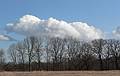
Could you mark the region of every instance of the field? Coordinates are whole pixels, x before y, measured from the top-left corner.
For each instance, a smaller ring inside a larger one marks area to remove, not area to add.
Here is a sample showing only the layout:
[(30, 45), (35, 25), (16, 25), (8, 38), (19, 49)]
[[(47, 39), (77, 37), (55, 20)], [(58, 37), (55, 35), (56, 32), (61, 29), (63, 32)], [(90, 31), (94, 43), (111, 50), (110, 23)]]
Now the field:
[(120, 71), (43, 71), (37, 72), (39, 71), (36, 71), (32, 72), (0, 72), (0, 76), (120, 76)]

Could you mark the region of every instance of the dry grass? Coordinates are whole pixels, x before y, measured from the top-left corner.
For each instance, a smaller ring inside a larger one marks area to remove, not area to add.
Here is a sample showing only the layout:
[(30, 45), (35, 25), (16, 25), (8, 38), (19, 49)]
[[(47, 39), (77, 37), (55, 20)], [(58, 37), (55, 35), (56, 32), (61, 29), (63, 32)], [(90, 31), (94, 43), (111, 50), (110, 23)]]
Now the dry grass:
[(36, 71), (32, 72), (0, 72), (0, 76), (120, 76), (120, 71), (43, 71), (37, 72), (39, 71)]

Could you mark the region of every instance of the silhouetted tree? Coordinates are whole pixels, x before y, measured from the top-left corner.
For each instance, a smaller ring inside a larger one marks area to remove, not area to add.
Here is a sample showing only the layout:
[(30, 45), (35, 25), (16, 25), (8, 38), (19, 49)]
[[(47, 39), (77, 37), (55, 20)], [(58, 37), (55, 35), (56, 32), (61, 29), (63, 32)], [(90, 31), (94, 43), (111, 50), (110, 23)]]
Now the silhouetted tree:
[(37, 55), (35, 55), (38, 65), (38, 70), (41, 70), (41, 66), (40, 68), (41, 64), (41, 58), (43, 54), (44, 50), (43, 44), (43, 40), (42, 37), (38, 37), (38, 39), (36, 36), (35, 49), (35, 54)]
[(25, 40), (24, 38), (24, 45), (25, 43), (24, 47), (25, 45), (25, 49), (27, 53), (28, 59), (29, 71), (31, 71), (31, 64), (32, 60), (35, 55), (34, 54), (35, 44), (36, 40), (37, 39), (33, 36), (29, 37), (28, 36)]
[(4, 54), (5, 55), (4, 53), (4, 49), (0, 49), (0, 70), (4, 70), (5, 58)]
[(50, 43), (49, 48), (50, 54), (52, 59), (53, 65), (53, 70), (55, 70), (58, 65), (59, 67), (59, 64), (61, 64), (64, 53), (64, 48), (65, 50), (64, 44), (65, 46), (64, 40), (59, 38), (53, 38), (49, 40), (51, 41), (50, 42), (49, 45)]
[(75, 39), (70, 38), (69, 40), (68, 38), (66, 42), (67, 54), (66, 53), (68, 60), (68, 70), (76, 69), (74, 68), (76, 67), (77, 69), (76, 65), (77, 67), (77, 62), (79, 61), (75, 62), (76, 58), (78, 55), (79, 53), (80, 55), (80, 48), (81, 44), (80, 46), (80, 41)]
[(90, 43), (86, 43), (85, 41), (84, 45), (83, 43), (81, 48), (82, 50), (82, 58), (83, 66), (85, 66), (85, 69), (88, 70), (91, 68), (89, 67), (93, 65), (90, 65), (93, 63), (94, 55), (93, 57), (94, 53), (93, 55), (94, 52), (92, 51), (92, 47)]
[(103, 48), (105, 41), (102, 39), (96, 39), (98, 40), (93, 40), (92, 42), (94, 54), (95, 52), (97, 56), (100, 64), (100, 69), (103, 70), (103, 60), (102, 60), (104, 52), (103, 53)]
[(111, 48), (110, 52), (114, 58), (115, 62), (115, 66), (118, 71), (119, 67), (118, 58), (120, 54), (120, 41), (119, 40), (115, 40), (113, 39), (111, 40), (110, 41), (110, 46), (111, 44), (110, 48)]
[(16, 44), (11, 44), (13, 45), (10, 45), (8, 49), (8, 53), (12, 61), (15, 65), (18, 63), (18, 50), (17, 52)]
[(18, 60), (19, 64), (22, 64), (21, 68), (22, 66), (22, 70), (26, 69), (25, 68), (26, 56), (26, 50), (24, 45), (26, 45), (22, 42), (18, 42), (16, 45), (16, 49), (18, 56)]

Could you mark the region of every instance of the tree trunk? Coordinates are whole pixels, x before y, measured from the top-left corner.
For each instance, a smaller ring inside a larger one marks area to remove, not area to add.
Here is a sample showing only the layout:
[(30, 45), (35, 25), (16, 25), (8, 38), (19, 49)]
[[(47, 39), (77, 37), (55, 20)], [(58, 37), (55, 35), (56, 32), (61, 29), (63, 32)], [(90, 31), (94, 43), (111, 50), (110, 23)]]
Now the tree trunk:
[(29, 71), (31, 71), (31, 58), (29, 56)]
[(115, 64), (116, 70), (119, 70), (118, 59), (116, 55), (115, 57)]
[(103, 70), (103, 62), (100, 54), (99, 53), (99, 58), (100, 66), (100, 70)]

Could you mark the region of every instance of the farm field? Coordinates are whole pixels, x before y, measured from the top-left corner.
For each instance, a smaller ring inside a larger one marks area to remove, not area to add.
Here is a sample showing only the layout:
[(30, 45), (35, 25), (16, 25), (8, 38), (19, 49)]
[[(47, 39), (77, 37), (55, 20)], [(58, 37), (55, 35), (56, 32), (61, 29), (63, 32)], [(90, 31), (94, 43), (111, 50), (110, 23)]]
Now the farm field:
[(0, 72), (0, 76), (120, 76), (120, 71), (39, 71), (41, 72), (37, 71), (32, 71), (34, 72)]

